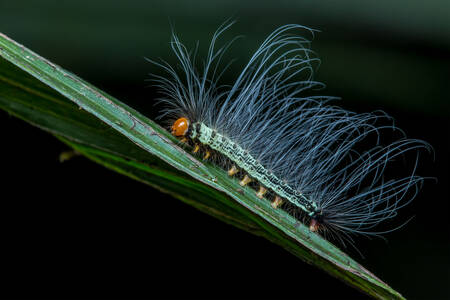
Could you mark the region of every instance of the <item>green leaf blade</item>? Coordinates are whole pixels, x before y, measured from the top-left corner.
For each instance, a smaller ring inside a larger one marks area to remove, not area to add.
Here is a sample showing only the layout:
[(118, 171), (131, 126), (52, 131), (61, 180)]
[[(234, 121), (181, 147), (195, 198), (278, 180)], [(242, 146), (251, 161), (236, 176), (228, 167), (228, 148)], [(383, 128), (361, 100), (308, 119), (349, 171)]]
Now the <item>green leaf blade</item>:
[[(89, 158), (113, 170), (164, 191), (198, 209), (234, 226), (264, 237), (279, 245), (308, 263), (313, 264), (350, 285), (376, 298), (404, 299), (401, 295), (364, 268), (332, 244), (312, 232), (306, 227), (284, 211), (272, 209), (269, 202), (257, 198), (253, 190), (240, 187), (236, 180), (229, 178), (223, 170), (211, 164), (202, 162), (183, 150), (169, 133), (155, 123), (131, 108), (60, 67), (48, 61), (0, 33), (0, 54), (5, 60), (0, 60), (0, 108), (60, 137), (64, 142)], [(187, 190), (191, 192), (189, 197), (184, 196)]]

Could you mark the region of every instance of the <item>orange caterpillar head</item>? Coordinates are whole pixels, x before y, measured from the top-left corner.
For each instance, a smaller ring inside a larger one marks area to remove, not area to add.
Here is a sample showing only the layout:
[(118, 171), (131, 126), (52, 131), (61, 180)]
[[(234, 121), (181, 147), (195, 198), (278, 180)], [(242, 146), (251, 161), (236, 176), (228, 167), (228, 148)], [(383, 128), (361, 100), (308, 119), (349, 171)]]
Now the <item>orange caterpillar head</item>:
[(190, 123), (188, 119), (184, 117), (182, 117), (178, 119), (173, 123), (171, 133), (175, 136), (179, 137), (181, 136), (185, 136), (187, 133), (188, 132)]

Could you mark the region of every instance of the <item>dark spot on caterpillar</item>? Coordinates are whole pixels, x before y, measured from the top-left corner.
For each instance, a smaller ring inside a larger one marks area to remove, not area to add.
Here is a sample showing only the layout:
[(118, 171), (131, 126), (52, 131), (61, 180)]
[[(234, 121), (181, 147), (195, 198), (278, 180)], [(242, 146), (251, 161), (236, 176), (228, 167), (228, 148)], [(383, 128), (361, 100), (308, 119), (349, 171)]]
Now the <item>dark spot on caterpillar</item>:
[(190, 125), (187, 130), (185, 135), (188, 137), (190, 137), (192, 133), (192, 128)]
[(244, 194), (244, 191), (241, 189), (239, 188), (235, 190), (237, 191), (237, 192), (241, 194)]
[(196, 132), (199, 137), (200, 135), (200, 127), (201, 127), (199, 123), (198, 122), (195, 126)]

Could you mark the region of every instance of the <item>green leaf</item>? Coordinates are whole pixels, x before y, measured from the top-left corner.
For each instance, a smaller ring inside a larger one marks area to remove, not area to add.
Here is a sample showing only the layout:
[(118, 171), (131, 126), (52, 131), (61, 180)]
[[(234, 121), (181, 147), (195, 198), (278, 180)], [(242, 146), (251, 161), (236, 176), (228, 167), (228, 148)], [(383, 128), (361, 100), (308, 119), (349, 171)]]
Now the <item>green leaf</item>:
[(269, 201), (258, 199), (251, 188), (242, 188), (235, 179), (228, 177), (225, 171), (211, 164), (200, 161), (177, 145), (176, 140), (170, 134), (155, 123), (131, 108), (67, 71), (32, 52), (4, 35), (0, 34), (0, 84), (0, 108), (59, 137), (63, 141), (85, 156), (115, 171), (135, 179), (167, 193), (223, 221), (257, 235), (262, 236), (281, 246), (307, 263), (312, 264), (371, 296), (382, 299), (386, 298), (403, 299), (401, 295), (333, 245), (308, 229), (294, 218), (282, 210), (274, 210), (270, 205)]

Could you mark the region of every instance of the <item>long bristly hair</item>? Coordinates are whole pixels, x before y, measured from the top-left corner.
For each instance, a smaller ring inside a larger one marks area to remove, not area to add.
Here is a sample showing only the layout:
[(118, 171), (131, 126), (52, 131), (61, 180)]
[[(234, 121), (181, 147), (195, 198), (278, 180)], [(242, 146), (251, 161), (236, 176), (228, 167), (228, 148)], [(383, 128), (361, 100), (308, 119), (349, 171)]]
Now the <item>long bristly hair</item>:
[[(161, 118), (172, 120), (184, 116), (193, 122), (201, 122), (237, 143), (279, 178), (317, 204), (321, 211), (320, 220), (322, 231), (343, 243), (352, 241), (351, 234), (377, 235), (391, 231), (401, 226), (391, 226), (387, 229), (375, 230), (377, 225), (395, 217), (399, 209), (410, 203), (425, 178), (415, 175), (420, 149), (432, 150), (426, 142), (407, 138), (386, 113), (379, 111), (368, 113), (355, 113), (330, 104), (336, 97), (312, 95), (325, 87), (322, 83), (312, 80), (319, 61), (310, 48), (310, 40), (300, 36), (296, 32), (302, 32), (313, 38), (314, 31), (305, 27), (293, 24), (282, 26), (269, 35), (253, 55), (231, 85), (218, 85), (219, 80), (230, 65), (221, 63), (224, 53), (236, 39), (220, 47), (216, 47), (218, 37), (233, 24), (227, 22), (217, 30), (212, 39), (207, 56), (199, 72), (195, 56), (197, 51), (189, 52), (173, 33), (171, 46), (180, 64), (175, 68), (164, 62), (151, 61), (165, 71), (166, 75), (153, 75), (153, 81), (162, 94), (158, 104), (163, 106)], [(391, 174), (393, 161), (399, 161), (412, 155), (412, 159), (403, 166), (407, 173), (400, 177)]]

